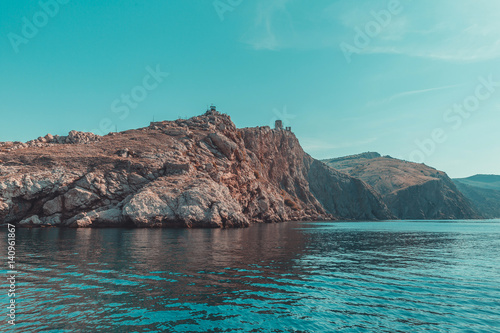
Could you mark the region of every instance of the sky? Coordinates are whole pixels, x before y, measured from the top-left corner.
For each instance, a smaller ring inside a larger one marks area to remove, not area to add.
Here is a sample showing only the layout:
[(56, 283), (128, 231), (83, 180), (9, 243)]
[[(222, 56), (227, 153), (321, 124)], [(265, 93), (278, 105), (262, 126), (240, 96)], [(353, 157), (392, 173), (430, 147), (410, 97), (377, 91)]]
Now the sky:
[(202, 114), (212, 102), (220, 111), (228, 113), (238, 127), (267, 126), (279, 118), (295, 133), (305, 151), (316, 158), (323, 159), (371, 151), (429, 165), (446, 172), (452, 177), (465, 177), (477, 174), (500, 174), (500, 19), (500, 2), (495, 0), (386, 0), (189, 0), (151, 1), (1, 0), (0, 5), (0, 141), (27, 141), (48, 134), (66, 135), (70, 130), (91, 131), (99, 134), (147, 126), (151, 120), (170, 120)]

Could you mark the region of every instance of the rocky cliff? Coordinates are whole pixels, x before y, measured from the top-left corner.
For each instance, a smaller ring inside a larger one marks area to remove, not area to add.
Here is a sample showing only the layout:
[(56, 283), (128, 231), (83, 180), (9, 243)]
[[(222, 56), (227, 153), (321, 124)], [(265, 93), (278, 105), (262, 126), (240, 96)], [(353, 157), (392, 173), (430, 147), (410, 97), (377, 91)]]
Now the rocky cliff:
[(500, 218), (500, 176), (496, 175), (477, 175), (466, 178), (454, 179), (453, 181), (457, 187), (478, 209), (483, 216), (487, 218)]
[(16, 223), (23, 226), (55, 225), (77, 227), (134, 226), (144, 227), (243, 227), (252, 222), (274, 222), (292, 220), (351, 219), (384, 219), (393, 217), (378, 195), (361, 181), (336, 171), (313, 159), (303, 151), (292, 132), (265, 127), (237, 129), (228, 116), (217, 112), (209, 112), (199, 117), (154, 123), (148, 127), (99, 137), (90, 133), (72, 132), (66, 137), (54, 137), (50, 135), (25, 143), (1, 143), (0, 148), (0, 222)]
[(324, 162), (330, 166), (362, 180), (374, 188), (382, 197), (384, 201), (393, 214), (401, 219), (472, 219), (481, 217), (475, 206), (459, 191), (451, 179), (443, 172), (422, 164), (413, 163), (370, 152), (346, 157), (324, 160)]

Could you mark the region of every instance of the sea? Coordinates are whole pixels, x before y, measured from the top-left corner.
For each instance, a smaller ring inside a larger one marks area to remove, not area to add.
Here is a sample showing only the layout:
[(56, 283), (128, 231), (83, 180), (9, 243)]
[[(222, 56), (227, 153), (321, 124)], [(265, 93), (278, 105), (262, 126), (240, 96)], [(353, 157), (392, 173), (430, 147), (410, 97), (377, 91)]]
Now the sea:
[[(74, 229), (52, 228), (15, 230), (15, 289), (15, 296), (9, 297), (7, 248), (8, 230), (0, 229), (0, 245), (3, 255), (2, 273), (3, 279), (0, 332), (377, 332), (500, 332), (500, 220), (463, 221), (307, 222), (293, 222), (273, 224), (256, 224), (244, 229)], [(9, 322), (9, 302), (15, 298), (15, 325)]]

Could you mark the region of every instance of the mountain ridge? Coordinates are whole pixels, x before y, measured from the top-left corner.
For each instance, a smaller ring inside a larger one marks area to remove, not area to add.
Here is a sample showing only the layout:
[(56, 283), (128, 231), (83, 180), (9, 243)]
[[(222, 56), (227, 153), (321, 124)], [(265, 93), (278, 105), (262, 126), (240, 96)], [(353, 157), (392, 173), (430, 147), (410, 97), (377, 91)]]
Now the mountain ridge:
[(322, 160), (327, 164), (364, 181), (382, 196), (383, 200), (394, 215), (401, 219), (472, 219), (481, 217), (475, 206), (458, 190), (452, 180), (443, 172), (429, 166), (401, 160), (386, 156), (382, 157), (379, 153), (370, 152), (338, 158)]
[(204, 114), (187, 119), (151, 123), (148, 127), (100, 136), (73, 131), (66, 137), (54, 137), (50, 135), (24, 143), (4, 143), (0, 145), (0, 221), (26, 226), (104, 227), (117, 226), (154, 227), (209, 227), (214, 228), (245, 227), (254, 222), (276, 222), (296, 220), (355, 219), (369, 220), (394, 218), (377, 194), (364, 182), (330, 168), (306, 154), (291, 131), (261, 127), (237, 129), (229, 116), (215, 111), (208, 111)]
[(486, 218), (500, 218), (500, 175), (493, 175), (479, 174), (470, 177), (453, 179), (453, 181), (457, 187), (479, 210)]

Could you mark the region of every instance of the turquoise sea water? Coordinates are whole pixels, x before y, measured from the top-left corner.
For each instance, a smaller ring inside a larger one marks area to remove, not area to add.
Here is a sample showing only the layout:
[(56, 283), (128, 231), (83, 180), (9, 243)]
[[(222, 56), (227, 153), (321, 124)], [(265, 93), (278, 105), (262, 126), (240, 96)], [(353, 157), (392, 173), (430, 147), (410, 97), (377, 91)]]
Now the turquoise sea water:
[[(17, 326), (9, 330), (5, 314), (0, 325), (0, 331), (33, 332), (473, 332), (500, 332), (500, 220), (484, 221), (423, 222), (409, 221), (338, 223), (289, 223), (254, 225), (247, 229), (219, 230), (115, 229), (17, 229), (17, 251), (18, 274), (17, 281)], [(6, 229), (1, 231), (0, 247), (6, 249)], [(7, 295), (2, 295), (2, 309), (6, 315)], [(2, 273), (6, 275), (5, 264)]]

